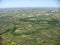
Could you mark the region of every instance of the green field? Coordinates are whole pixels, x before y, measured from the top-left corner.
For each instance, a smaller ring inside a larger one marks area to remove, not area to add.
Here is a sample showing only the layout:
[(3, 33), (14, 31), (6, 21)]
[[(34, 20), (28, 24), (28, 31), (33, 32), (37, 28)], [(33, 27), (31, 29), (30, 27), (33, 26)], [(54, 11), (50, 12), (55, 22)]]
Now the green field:
[(9, 9), (0, 9), (0, 45), (60, 45), (60, 10), (59, 12), (60, 9), (56, 8), (13, 8), (15, 9), (11, 8), (7, 8)]

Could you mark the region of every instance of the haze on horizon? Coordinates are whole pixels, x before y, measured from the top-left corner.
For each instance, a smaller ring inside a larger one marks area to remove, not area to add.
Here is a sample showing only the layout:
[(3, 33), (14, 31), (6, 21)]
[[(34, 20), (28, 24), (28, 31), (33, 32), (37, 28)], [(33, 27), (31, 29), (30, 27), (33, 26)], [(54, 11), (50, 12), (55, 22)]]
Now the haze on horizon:
[(60, 3), (59, 4), (60, 0), (0, 0), (0, 8), (8, 8), (21, 7), (60, 7), (59, 5)]

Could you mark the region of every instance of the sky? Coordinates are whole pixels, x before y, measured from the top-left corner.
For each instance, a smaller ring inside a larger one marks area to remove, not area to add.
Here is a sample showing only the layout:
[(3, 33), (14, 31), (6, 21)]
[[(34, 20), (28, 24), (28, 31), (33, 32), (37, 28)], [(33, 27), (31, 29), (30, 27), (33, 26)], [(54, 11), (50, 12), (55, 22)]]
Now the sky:
[(60, 0), (0, 0), (0, 8), (8, 8), (21, 7), (60, 7), (59, 4), (60, 6)]

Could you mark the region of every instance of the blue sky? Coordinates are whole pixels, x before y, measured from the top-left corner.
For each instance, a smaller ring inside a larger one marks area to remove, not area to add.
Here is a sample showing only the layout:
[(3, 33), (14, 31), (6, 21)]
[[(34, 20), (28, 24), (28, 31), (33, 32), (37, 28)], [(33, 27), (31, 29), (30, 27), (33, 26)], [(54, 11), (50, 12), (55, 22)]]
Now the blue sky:
[(0, 8), (6, 8), (19, 7), (59, 7), (59, 4), (60, 0), (0, 0)]

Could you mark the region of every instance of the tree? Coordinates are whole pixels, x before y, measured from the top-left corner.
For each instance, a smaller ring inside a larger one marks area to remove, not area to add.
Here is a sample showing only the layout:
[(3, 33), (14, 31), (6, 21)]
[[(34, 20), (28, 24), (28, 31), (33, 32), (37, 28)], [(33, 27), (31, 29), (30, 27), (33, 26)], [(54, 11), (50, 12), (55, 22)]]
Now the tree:
[(3, 40), (1, 36), (0, 37), (0, 45), (2, 45), (2, 40)]

